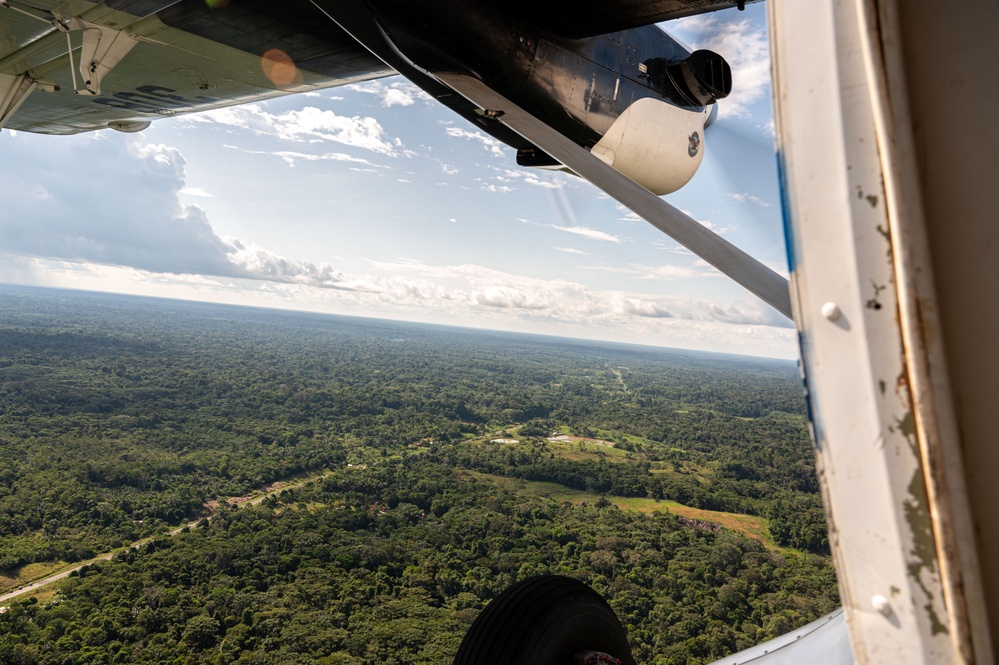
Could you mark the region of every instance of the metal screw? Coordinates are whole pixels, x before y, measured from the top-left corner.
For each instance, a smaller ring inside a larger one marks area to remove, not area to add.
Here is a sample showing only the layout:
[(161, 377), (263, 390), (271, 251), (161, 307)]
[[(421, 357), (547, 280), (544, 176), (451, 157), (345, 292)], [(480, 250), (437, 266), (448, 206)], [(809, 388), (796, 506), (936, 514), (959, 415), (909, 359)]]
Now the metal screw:
[(827, 302), (822, 307), (821, 312), (824, 317), (830, 321), (836, 321), (841, 317), (842, 313), (838, 305), (832, 302)]
[(889, 617), (892, 613), (892, 609), (888, 600), (885, 596), (879, 594), (874, 596), (871, 601), (874, 609), (885, 617)]

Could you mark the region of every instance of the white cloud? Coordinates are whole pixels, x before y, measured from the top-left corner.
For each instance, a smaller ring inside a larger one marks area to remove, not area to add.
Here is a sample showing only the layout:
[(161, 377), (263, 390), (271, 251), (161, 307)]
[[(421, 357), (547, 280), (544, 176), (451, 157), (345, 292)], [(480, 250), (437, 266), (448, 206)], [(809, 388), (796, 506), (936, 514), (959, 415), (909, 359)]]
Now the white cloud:
[(308, 106), (278, 114), (269, 113), (259, 103), (213, 110), (189, 116), (190, 121), (202, 123), (213, 123), (231, 128), (242, 129), (262, 135), (271, 135), (290, 142), (314, 142), (331, 141), (391, 156), (410, 154), (402, 149), (401, 141), (388, 137), (378, 121), (372, 117), (352, 116), (341, 116), (331, 111)]
[(502, 176), (497, 176), (497, 180), (504, 181), (518, 179), (528, 184), (548, 189), (560, 189), (564, 187), (564, 182), (557, 173), (540, 171), (505, 169)]
[(288, 259), (266, 249), (250, 244), (245, 244), (236, 238), (229, 236), (222, 238), (230, 264), (239, 268), (233, 276), (246, 277), (254, 279), (306, 284), (319, 287), (340, 287), (345, 278), (343, 274), (328, 264), (315, 264)]
[(616, 208), (622, 214), (617, 219), (620, 221), (634, 222), (645, 223), (646, 221), (641, 216), (620, 204), (616, 204)]
[(719, 235), (724, 235), (730, 231), (734, 230), (735, 226), (721, 226), (714, 222), (709, 220), (695, 220), (703, 226), (708, 229)]
[(562, 183), (555, 181), (542, 179), (534, 175), (530, 174), (524, 177), (524, 182), (527, 184), (550, 189), (558, 189), (562, 187)]
[(612, 305), (614, 313), (654, 318), (674, 318), (674, 316), (668, 308), (654, 301), (635, 297), (627, 297), (616, 293), (612, 300)]
[(560, 252), (577, 255), (583, 255), (588, 256), (589, 254), (587, 252), (573, 248), (559, 247), (554, 247), (555, 250)]
[(736, 324), (746, 324), (770, 326), (785, 328), (794, 328), (793, 322), (786, 318), (771, 307), (755, 297), (747, 295), (743, 301), (729, 304), (711, 303), (710, 308), (710, 318), (720, 322)]
[(617, 236), (598, 230), (581, 226), (565, 226), (551, 225), (550, 228), (560, 231), (582, 236), (592, 240), (603, 241), (617, 243), (621, 243), (621, 238)]
[[(37, 156), (27, 146), (13, 145), (6, 153), (18, 166), (18, 175), (4, 177), (0, 195), (13, 199), (0, 213), (0, 251), (12, 254), (133, 268), (153, 273), (196, 274), (301, 283), (324, 287), (333, 286), (344, 277), (328, 264), (315, 264), (288, 259), (233, 237), (220, 237), (212, 227), (203, 208), (181, 203), (180, 194), (185, 191), (185, 159), (177, 149), (162, 144), (143, 144), (140, 137), (116, 137), (110, 140), (96, 141), (65, 139), (65, 148), (87, 163), (87, 170), (51, 170), (53, 155)], [(47, 200), (24, 200), (11, 194), (32, 181), (45, 181), (53, 195)], [(107, 193), (106, 182), (128, 182)]]
[(185, 195), (209, 198), (214, 196), (202, 188), (194, 187), (185, 187), (178, 191), (181, 194)]
[(460, 127), (449, 126), (445, 128), (445, 134), (450, 137), (477, 141), (482, 144), (483, 148), (495, 156), (500, 157), (506, 156), (504, 144), (498, 140), (478, 131), (473, 131)]
[(443, 172), (449, 175), (457, 175), (460, 171), (460, 169), (444, 162), (436, 158), (435, 161)]
[[(297, 161), (328, 161), (356, 163), (375, 166), (367, 160), (348, 155), (344, 153), (327, 153), (315, 154), (290, 151), (277, 151), (269, 154), (279, 157), (287, 162), (290, 167), (294, 167)], [(376, 170), (370, 169), (365, 170), (373, 172)], [(256, 151), (244, 151), (250, 153), (258, 151)], [(259, 154), (268, 154), (261, 151)]]
[(740, 193), (730, 193), (728, 196), (733, 199), (737, 203), (752, 203), (762, 207), (770, 207), (770, 203), (759, 197), (745, 192)]
[(387, 84), (382, 81), (368, 81), (350, 86), (355, 90), (380, 97), (383, 107), (400, 106), (411, 106), (418, 100), (426, 102), (433, 102), (432, 97), (416, 86), (408, 81), (400, 79)]
[(732, 67), (733, 77), (733, 89), (730, 95), (719, 102), (719, 117), (750, 115), (749, 106), (765, 96), (769, 90), (770, 80), (769, 48), (764, 27), (755, 26), (751, 20), (745, 18), (733, 19), (713, 14), (702, 14), (676, 20), (666, 25), (667, 30), (682, 33), (694, 48), (709, 49), (722, 55)]
[[(442, 315), (467, 315), (468, 310), (521, 312), (533, 320), (630, 325), (637, 320), (669, 320), (787, 328), (792, 326), (782, 315), (749, 294), (740, 302), (724, 303), (705, 299), (587, 288), (584, 284), (562, 279), (548, 280), (518, 275), (473, 264), (447, 265), (430, 265), (411, 259), (401, 259), (394, 262), (369, 261), (375, 274), (364, 277), (368, 290), (378, 293), (382, 302), (411, 303), (416, 299), (426, 306), (436, 307)], [(704, 276), (696, 266), (686, 274), (674, 273), (676, 277)], [(342, 285), (354, 289), (358, 283), (348, 278)]]
[(735, 229), (737, 227), (731, 225), (727, 226), (722, 226), (710, 220), (698, 219), (690, 210), (681, 210), (682, 213), (701, 224), (701, 225), (719, 235), (723, 235)]
[(398, 154), (398, 144), (387, 139), (381, 126), (374, 117), (351, 117), (339, 116), (331, 111), (324, 111), (314, 107), (306, 107), (300, 110), (292, 110), (277, 116), (278, 120), (275, 126), (279, 137), (297, 141), (313, 138), (319, 138), (369, 150), (388, 155)]
[(719, 273), (705, 263), (695, 261), (695, 265), (689, 266), (666, 265), (653, 266), (638, 264), (631, 264), (624, 266), (592, 266), (587, 269), (626, 275), (641, 279), (657, 280), (672, 279), (683, 279), (683, 280), (717, 276)]
[(377, 173), (379, 168), (384, 168), (365, 159), (338, 152), (330, 152), (317, 154), (283, 150), (275, 151), (250, 150), (227, 144), (223, 147), (248, 154), (259, 155), (269, 155), (283, 159), (293, 169), (298, 161), (327, 161), (356, 163), (378, 168), (370, 168), (365, 169), (351, 168), (351, 170), (373, 173)]
[(772, 139), (775, 135), (775, 123), (773, 118), (771, 118), (765, 122), (756, 125), (756, 129), (760, 131), (764, 135)]
[(383, 99), (383, 106), (390, 107), (395, 105), (406, 106), (414, 105), (414, 97), (408, 92), (394, 88), (391, 88), (386, 91), (385, 97)]
[(471, 293), (470, 299), (475, 305), (496, 308), (541, 310), (549, 307), (551, 303), (544, 293), (535, 292), (522, 290), (511, 286), (490, 286), (480, 290), (476, 290)]

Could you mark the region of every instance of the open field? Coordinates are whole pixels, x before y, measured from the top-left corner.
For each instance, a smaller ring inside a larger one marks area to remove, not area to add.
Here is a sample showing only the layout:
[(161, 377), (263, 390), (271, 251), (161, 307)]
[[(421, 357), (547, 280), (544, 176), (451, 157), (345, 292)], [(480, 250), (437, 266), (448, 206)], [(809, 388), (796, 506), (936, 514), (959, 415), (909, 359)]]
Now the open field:
[[(733, 530), (762, 543), (769, 549), (778, 551), (787, 549), (777, 546), (770, 538), (766, 519), (762, 517), (725, 512), (706, 510), (685, 506), (674, 501), (624, 497), (606, 496), (606, 499), (623, 510), (649, 513), (659, 510), (667, 510), (684, 518), (716, 524), (723, 528)], [(466, 470), (461, 472), (475, 478), (481, 482), (488, 482), (500, 487), (522, 494), (549, 498), (555, 501), (568, 501), (577, 505), (584, 502), (593, 502), (598, 498), (596, 495), (571, 489), (556, 483), (527, 481)]]

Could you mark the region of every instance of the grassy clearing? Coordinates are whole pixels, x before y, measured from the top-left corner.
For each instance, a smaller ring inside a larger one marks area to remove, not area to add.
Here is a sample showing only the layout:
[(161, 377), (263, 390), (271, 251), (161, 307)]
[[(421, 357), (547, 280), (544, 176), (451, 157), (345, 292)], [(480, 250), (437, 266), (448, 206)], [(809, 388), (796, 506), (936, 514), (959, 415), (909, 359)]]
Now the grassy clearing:
[(547, 448), (560, 457), (568, 459), (579, 460), (587, 459), (594, 460), (605, 459), (610, 462), (622, 462), (630, 460), (634, 457), (632, 453), (614, 447), (607, 442), (594, 439), (585, 439), (580, 438), (569, 441), (546, 441)]
[[(658, 510), (667, 510), (683, 517), (714, 523), (724, 528), (732, 530), (763, 543), (768, 549), (784, 551), (770, 539), (766, 521), (763, 517), (716, 511), (704, 510), (685, 506), (674, 501), (606, 496), (608, 500), (622, 510), (649, 513)], [(571, 489), (557, 483), (526, 481), (472, 471), (462, 470), (462, 474), (520, 494), (548, 498), (559, 502), (568, 501), (577, 505), (585, 502), (592, 503), (597, 500), (597, 495)]]
[(58, 585), (48, 585), (38, 589), (33, 592), (27, 593), (21, 596), (17, 597), (16, 602), (21, 602), (31, 598), (35, 598), (39, 604), (53, 600), (58, 592)]
[(37, 563), (29, 564), (19, 569), (16, 575), (12, 577), (0, 576), (0, 592), (10, 591), (20, 586), (62, 571), (72, 565), (64, 561), (54, 561), (56, 562)]

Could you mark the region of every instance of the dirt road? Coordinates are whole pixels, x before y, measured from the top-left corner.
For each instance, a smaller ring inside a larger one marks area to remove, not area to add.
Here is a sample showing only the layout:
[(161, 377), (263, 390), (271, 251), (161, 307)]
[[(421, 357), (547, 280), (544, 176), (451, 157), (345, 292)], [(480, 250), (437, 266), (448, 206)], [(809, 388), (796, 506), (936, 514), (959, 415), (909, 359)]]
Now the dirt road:
[[(31, 582), (10, 592), (0, 595), (0, 607), (5, 606), (8, 601), (36, 591), (46, 586), (69, 577), (72, 573), (86, 566), (97, 562), (110, 560), (116, 552), (128, 549), (139, 549), (155, 537), (146, 537), (116, 551), (105, 553), (57, 573)], [(263, 488), (259, 494), (251, 496), (232, 497), (226, 501), (240, 505), (255, 505), (264, 501), (267, 497), (285, 490), (298, 488), (314, 480), (323, 478), (331, 472), (325, 471), (319, 475), (315, 475), (293, 482), (277, 482), (269, 484)], [(204, 519), (212, 520), (219, 502), (212, 501), (205, 505), (212, 511), (207, 517), (198, 519), (170, 530), (165, 535), (172, 537), (178, 535), (187, 528), (193, 528)]]

